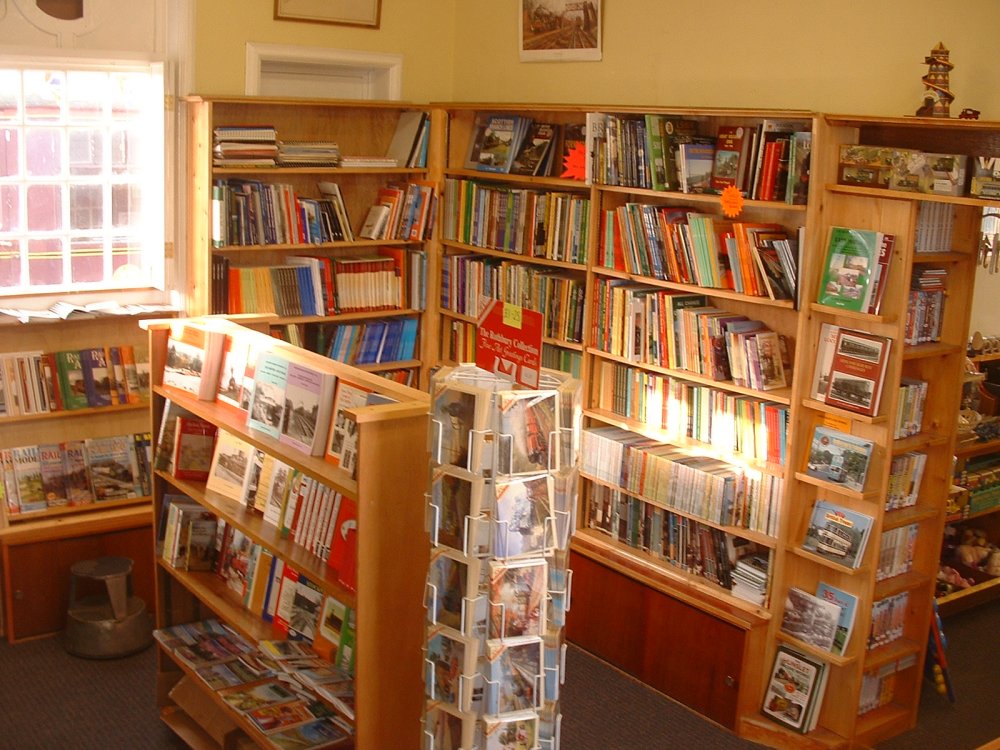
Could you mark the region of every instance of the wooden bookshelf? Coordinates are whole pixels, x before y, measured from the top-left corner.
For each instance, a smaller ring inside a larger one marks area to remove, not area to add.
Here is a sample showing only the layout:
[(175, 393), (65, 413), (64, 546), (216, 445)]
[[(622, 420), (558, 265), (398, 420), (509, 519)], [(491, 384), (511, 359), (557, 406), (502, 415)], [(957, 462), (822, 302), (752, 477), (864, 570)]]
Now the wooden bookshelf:
[[(207, 490), (203, 483), (180, 480), (161, 470), (154, 474), (154, 515), (160, 525), (165, 493), (183, 493), (319, 585), (322, 590), (350, 607), (356, 615), (355, 676), (356, 707), (355, 748), (416, 747), (420, 741), (423, 700), (422, 648), (425, 630), (423, 599), (429, 541), (424, 530), (424, 488), (413, 477), (426, 475), (428, 460), (426, 445), (429, 399), (427, 394), (300, 349), (220, 318), (186, 319), (183, 324), (218, 329), (263, 351), (284, 355), (392, 398), (395, 403), (359, 407), (351, 412), (359, 425), (357, 478), (321, 458), (310, 457), (246, 427), (245, 422), (212, 402), (195, 400), (161, 386), (170, 321), (149, 325), (153, 380), (152, 425), (158, 425), (167, 397), (193, 413), (238, 436), (303, 473), (355, 500), (358, 506), (357, 590), (346, 589), (318, 555), (311, 553), (239, 503)], [(283, 637), (276, 627), (245, 607), (241, 598), (214, 573), (177, 570), (159, 558), (156, 566), (157, 622), (158, 628), (217, 616), (250, 642)], [(170, 688), (192, 672), (161, 648), (158, 655), (158, 700), (164, 720), (195, 748), (207, 732), (192, 730), (192, 720), (168, 695)], [(233, 711), (228, 718), (262, 748), (270, 742)], [(193, 678), (203, 700), (225, 709), (207, 685)]]
[[(280, 141), (327, 141), (336, 143), (342, 156), (381, 156), (386, 153), (401, 114), (428, 109), (411, 103), (279, 98), (275, 97), (191, 96), (185, 99), (188, 139), (188, 247), (186, 275), (186, 308), (189, 315), (237, 311), (217, 309), (220, 302), (211, 295), (223, 281), (212, 279), (212, 255), (227, 260), (231, 267), (269, 267), (282, 265), (289, 256), (317, 256), (334, 260), (369, 255), (384, 247), (403, 249), (406, 263), (424, 256), (424, 266), (433, 261), (425, 256), (424, 240), (362, 239), (358, 233), (381, 187), (434, 178), (429, 167), (411, 167), (247, 166), (213, 166), (213, 129), (229, 125), (273, 125)], [(320, 198), (318, 181), (330, 181), (338, 184), (355, 239), (319, 243), (225, 244), (213, 240), (213, 186), (230, 180), (289, 185), (296, 198)], [(276, 327), (292, 325), (303, 327), (329, 323), (373, 321), (403, 317), (419, 321), (415, 356), (393, 365), (414, 372), (413, 385), (427, 384), (421, 363), (430, 362), (426, 324), (436, 325), (407, 288), (401, 308), (318, 316), (277, 316), (270, 324)]]
[[(31, 512), (12, 513), (5, 503), (0, 505), (0, 553), (3, 557), (3, 607), (6, 636), (10, 642), (60, 631), (64, 627), (71, 566), (75, 562), (101, 555), (120, 555), (133, 558), (135, 591), (151, 611), (154, 607), (152, 561), (148, 541), (151, 525), (149, 495), (76, 506), (63, 505)], [(38, 319), (25, 324), (6, 319), (0, 325), (0, 352), (79, 350), (99, 346), (132, 345), (139, 361), (148, 360), (146, 338), (138, 323), (150, 315), (98, 315), (91, 317), (72, 317), (66, 320)], [(0, 449), (149, 431), (149, 400), (140, 403), (47, 412), (0, 417)]]

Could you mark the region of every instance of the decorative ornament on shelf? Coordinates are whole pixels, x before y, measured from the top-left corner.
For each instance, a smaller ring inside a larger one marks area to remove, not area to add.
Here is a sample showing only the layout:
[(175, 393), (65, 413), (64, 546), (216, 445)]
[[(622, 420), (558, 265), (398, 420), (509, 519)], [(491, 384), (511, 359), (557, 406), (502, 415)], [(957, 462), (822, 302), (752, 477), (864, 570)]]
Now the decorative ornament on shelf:
[(950, 52), (940, 41), (931, 51), (930, 55), (925, 57), (925, 62), (928, 66), (928, 73), (921, 78), (926, 90), (923, 103), (916, 111), (916, 116), (933, 117), (950, 117), (950, 104), (955, 98), (949, 87), (949, 80), (950, 72), (955, 65), (948, 60)]
[(588, 156), (585, 144), (579, 143), (573, 146), (564, 157), (563, 165), (564, 170), (560, 176), (563, 178), (573, 179), (581, 181), (585, 181), (586, 177), (586, 163)]
[(744, 201), (743, 196), (740, 190), (734, 186), (731, 185), (724, 188), (720, 195), (720, 202), (723, 213), (727, 218), (735, 218), (740, 215), (744, 206)]

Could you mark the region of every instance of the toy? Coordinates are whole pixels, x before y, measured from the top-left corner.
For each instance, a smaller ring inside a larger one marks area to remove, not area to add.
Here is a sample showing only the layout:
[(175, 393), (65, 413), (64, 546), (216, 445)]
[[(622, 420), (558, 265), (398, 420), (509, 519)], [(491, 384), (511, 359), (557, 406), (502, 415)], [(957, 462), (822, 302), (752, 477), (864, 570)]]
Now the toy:
[(990, 555), (991, 551), (985, 532), (979, 529), (968, 528), (963, 531), (961, 543), (955, 549), (956, 559), (964, 565), (971, 567), (979, 567), (986, 559)]
[(993, 547), (986, 561), (984, 568), (985, 572), (991, 576), (1000, 576), (1000, 549)]
[(916, 112), (917, 116), (944, 117), (949, 117), (950, 105), (955, 97), (949, 88), (949, 75), (954, 66), (949, 59), (949, 51), (940, 41), (931, 51), (930, 55), (925, 57), (925, 62), (928, 66), (928, 73), (921, 78), (926, 89), (922, 106)]

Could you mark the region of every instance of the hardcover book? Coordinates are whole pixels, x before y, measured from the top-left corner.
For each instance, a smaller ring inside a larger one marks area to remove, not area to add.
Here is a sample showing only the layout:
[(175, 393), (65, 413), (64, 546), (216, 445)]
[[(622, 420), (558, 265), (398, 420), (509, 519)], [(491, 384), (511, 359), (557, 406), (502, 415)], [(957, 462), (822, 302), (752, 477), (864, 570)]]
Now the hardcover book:
[(829, 386), (830, 373), (840, 327), (830, 323), (822, 322), (817, 347), (813, 378), (810, 394), (811, 398), (820, 401), (825, 401)]
[(254, 447), (235, 434), (223, 429), (218, 430), (211, 464), (206, 482), (206, 490), (213, 491), (234, 500), (242, 501), (244, 484), (252, 461)]
[(104, 407), (119, 403), (118, 394), (114, 384), (114, 377), (105, 347), (93, 347), (80, 350), (80, 357), (85, 389), (89, 406), (94, 407)]
[(825, 398), (827, 404), (869, 415), (875, 415), (878, 411), (891, 345), (891, 339), (864, 332), (841, 328), (838, 333), (830, 364), (827, 391)]
[(860, 567), (873, 523), (872, 517), (822, 499), (817, 499), (813, 507), (803, 545), (803, 549), (850, 568)]
[(842, 485), (846, 488), (858, 492), (862, 492), (866, 481), (873, 445), (872, 441), (835, 430), (819, 423), (814, 428), (806, 464), (806, 473), (810, 476)]
[(174, 434), (174, 452), (172, 464), (172, 473), (176, 478), (202, 482), (207, 481), (213, 458), (215, 437), (217, 430), (216, 425), (197, 417), (178, 416)]
[(336, 466), (340, 466), (346, 471), (353, 473), (356, 460), (357, 432), (357, 423), (348, 417), (346, 410), (363, 406), (371, 389), (340, 378), (336, 384), (332, 410), (332, 421), (329, 427), (329, 439), (325, 456), (326, 460)]
[(55, 353), (56, 371), (60, 392), (64, 406), (68, 410), (85, 408), (89, 406), (83, 372), (83, 366), (79, 351), (61, 351)]
[(835, 226), (830, 229), (818, 298), (820, 304), (858, 312), (867, 312), (869, 308), (873, 274), (879, 258), (882, 241), (880, 232), (868, 230)]
[(167, 353), (162, 382), (164, 386), (175, 388), (193, 395), (202, 400), (214, 400), (217, 392), (219, 367), (221, 363), (225, 334), (217, 331), (206, 331), (190, 326), (185, 326), (178, 330), (173, 330), (168, 338)]
[(786, 594), (781, 630), (804, 642), (824, 650), (832, 650), (837, 634), (837, 627), (840, 616), (840, 605), (791, 586)]

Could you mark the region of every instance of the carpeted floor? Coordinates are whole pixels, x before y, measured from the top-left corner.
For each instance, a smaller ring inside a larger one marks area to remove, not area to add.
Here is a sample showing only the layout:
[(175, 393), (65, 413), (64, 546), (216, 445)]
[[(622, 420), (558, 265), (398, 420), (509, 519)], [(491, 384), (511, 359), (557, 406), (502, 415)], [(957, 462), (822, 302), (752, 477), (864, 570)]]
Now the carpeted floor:
[[(56, 637), (11, 646), (0, 641), (0, 750), (171, 750), (184, 747), (158, 719), (154, 702), (155, 649), (119, 660), (95, 661), (68, 656)], [(561, 692), (563, 750), (673, 750), (680, 747), (704, 750), (750, 750), (760, 746), (746, 742), (573, 646), (567, 656), (567, 676)], [(973, 750), (1000, 735), (1000, 647), (1000, 601), (956, 616), (945, 622), (949, 659), (958, 700), (954, 706), (925, 683), (918, 727), (879, 746), (879, 750)]]

